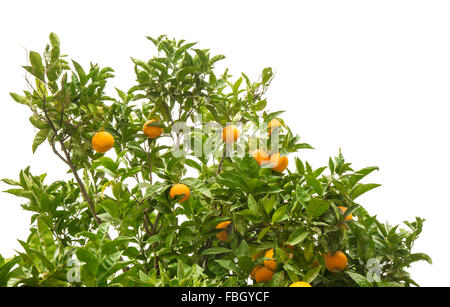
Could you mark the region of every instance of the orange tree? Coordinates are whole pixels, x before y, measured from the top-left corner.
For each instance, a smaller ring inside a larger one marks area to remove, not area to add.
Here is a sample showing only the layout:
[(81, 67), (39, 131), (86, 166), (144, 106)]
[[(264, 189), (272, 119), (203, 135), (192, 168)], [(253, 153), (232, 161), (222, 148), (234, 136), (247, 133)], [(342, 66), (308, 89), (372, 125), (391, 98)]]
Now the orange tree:
[[(281, 117), (282, 112), (267, 112), (264, 95), (273, 77), (272, 69), (266, 67), (257, 81), (253, 82), (244, 74), (234, 80), (227, 72), (216, 75), (214, 64), (225, 56), (211, 54), (208, 49), (196, 49), (194, 43), (172, 40), (164, 36), (149, 39), (156, 47), (158, 55), (146, 61), (132, 58), (137, 83), (127, 91), (116, 89), (113, 96), (106, 95), (108, 79), (114, 77), (113, 69), (92, 64), (87, 68), (61, 54), (59, 38), (51, 32), (49, 43), (42, 54), (31, 51), (26, 69), (26, 89), (22, 94), (10, 93), (13, 99), (31, 110), (29, 121), (37, 131), (32, 146), (33, 153), (44, 141), (49, 144), (57, 159), (68, 171), (67, 179), (49, 183), (45, 181), (46, 174), (33, 175), (28, 167), (20, 171), (18, 180), (2, 179), (12, 188), (5, 191), (23, 199), (22, 209), (33, 212), (29, 238), (19, 241), (23, 248), (14, 258), (0, 258), (0, 286), (294, 286), (408, 286), (416, 284), (405, 269), (413, 262), (420, 260), (432, 261), (426, 254), (412, 252), (413, 243), (422, 230), (423, 219), (406, 222), (407, 230), (381, 223), (356, 202), (356, 198), (379, 185), (360, 182), (378, 167), (369, 167), (354, 171), (340, 153), (325, 166), (315, 169), (307, 162), (293, 155), (296, 151), (313, 148), (293, 134)], [(258, 127), (258, 133), (252, 133), (249, 127)]]

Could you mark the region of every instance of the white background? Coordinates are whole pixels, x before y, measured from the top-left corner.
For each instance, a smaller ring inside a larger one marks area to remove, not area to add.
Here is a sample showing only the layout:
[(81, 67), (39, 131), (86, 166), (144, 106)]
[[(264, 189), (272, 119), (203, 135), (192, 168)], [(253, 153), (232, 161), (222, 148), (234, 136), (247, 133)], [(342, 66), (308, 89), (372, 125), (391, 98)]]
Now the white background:
[[(270, 110), (287, 110), (283, 117), (288, 125), (317, 150), (300, 152), (314, 167), (325, 165), (330, 155), (334, 156), (341, 147), (345, 157), (356, 169), (377, 164), (381, 170), (364, 181), (384, 184), (360, 198), (359, 202), (371, 213), (394, 224), (420, 216), (426, 218), (424, 231), (414, 250), (428, 253), (434, 261), (433, 266), (421, 261), (410, 269), (413, 278), (423, 286), (448, 286), (449, 222), (450, 215), (448, 191), (450, 168), (449, 124), (450, 72), (450, 2), (444, 1), (229, 1), (16, 1), (0, 1), (0, 86), (2, 146), (0, 153), (0, 178), (17, 178), (20, 169), (30, 165), (34, 174), (47, 172), (49, 181), (64, 177), (65, 166), (52, 155), (48, 145), (41, 146), (33, 156), (31, 147), (34, 131), (28, 120), (29, 112), (24, 106), (14, 103), (8, 93), (25, 89), (24, 72), (19, 66), (26, 64), (26, 49), (42, 52), (52, 30), (61, 38), (62, 52), (86, 66), (91, 61), (114, 68), (117, 76), (111, 84), (125, 91), (134, 83), (133, 67), (129, 57), (147, 59), (154, 55), (154, 47), (144, 36), (164, 34), (189, 41), (199, 41), (200, 48), (210, 48), (213, 54), (223, 54), (227, 57), (218, 68), (229, 67), (235, 77), (244, 72), (255, 79), (264, 67), (271, 66), (276, 72), (275, 80), (267, 94)], [(10, 257), (19, 246), (16, 239), (27, 239), (30, 214), (21, 210), (19, 198), (0, 193), (0, 254)], [(0, 189), (4, 190), (9, 187), (1, 182)]]

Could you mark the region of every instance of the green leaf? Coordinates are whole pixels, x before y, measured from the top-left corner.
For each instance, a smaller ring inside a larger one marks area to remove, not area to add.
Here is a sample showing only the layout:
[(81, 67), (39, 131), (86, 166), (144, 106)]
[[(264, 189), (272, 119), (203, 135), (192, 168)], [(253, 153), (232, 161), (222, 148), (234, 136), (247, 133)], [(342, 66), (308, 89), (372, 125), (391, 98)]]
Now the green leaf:
[(123, 252), (124, 251), (120, 251), (109, 255), (102, 260), (99, 267), (96, 275), (100, 286), (106, 284), (106, 279), (117, 271), (124, 266), (125, 266), (125, 264), (121, 264), (120, 266), (117, 265), (120, 258)]
[(321, 266), (318, 266), (308, 271), (304, 276), (302, 280), (305, 282), (310, 283), (314, 281), (315, 279), (319, 274), (321, 269)]
[(100, 157), (92, 162), (92, 169), (95, 169), (99, 167), (99, 166), (103, 166), (104, 167), (110, 171), (115, 174), (118, 167), (118, 165), (115, 161), (108, 157)]
[(363, 178), (374, 171), (380, 169), (376, 166), (372, 166), (374, 167), (367, 167), (360, 170), (349, 176), (348, 183), (349, 181), (349, 186), (352, 187)]
[(87, 80), (87, 77), (85, 72), (80, 64), (73, 60), (72, 61), (72, 62), (77, 73), (80, 81), (82, 85), (85, 85)]
[(305, 174), (305, 176), (309, 185), (311, 185), (316, 193), (321, 197), (323, 194), (323, 189), (322, 185), (317, 179), (312, 176), (308, 174)]
[(249, 193), (248, 202), (248, 206), (250, 210), (256, 213), (258, 213), (258, 206), (256, 201), (254, 197), (250, 194)]
[(215, 55), (217, 56), (212, 57), (210, 61), (210, 63), (211, 65), (216, 62), (222, 60), (226, 58), (224, 55)]
[(259, 175), (260, 169), (257, 163), (254, 158), (250, 157), (244, 157), (239, 163), (239, 168), (242, 173), (251, 178), (257, 178)]
[(12, 194), (16, 196), (30, 199), (34, 198), (34, 196), (33, 192), (29, 191), (25, 191), (24, 189), (9, 189), (4, 191), (6, 193)]
[(96, 204), (99, 206), (109, 213), (113, 218), (118, 218), (119, 216), (119, 202), (115, 201), (111, 199), (106, 199)]
[(346, 274), (350, 276), (360, 287), (373, 287), (372, 283), (369, 282), (366, 277), (363, 276), (357, 273), (349, 271), (347, 271)]
[(243, 79), (241, 76), (234, 84), (232, 90), (235, 96), (236, 94), (237, 96), (241, 83), (242, 85)]
[(29, 117), (29, 119), (33, 126), (34, 126), (39, 129), (48, 129), (50, 128), (48, 124), (44, 121), (42, 119), (38, 119), (33, 115)]
[(218, 254), (229, 253), (233, 251), (231, 250), (226, 248), (220, 247), (215, 247), (208, 249), (204, 251), (203, 251), (201, 255), (213, 255)]
[(85, 267), (86, 267), (91, 276), (95, 276), (97, 271), (97, 267), (98, 265), (96, 256), (93, 253), (87, 249), (79, 247), (76, 251), (76, 255), (78, 259), (79, 260), (86, 263)]
[(49, 38), (52, 48), (50, 52), (50, 61), (51, 63), (55, 63), (58, 59), (60, 54), (60, 41), (58, 37), (54, 32), (50, 33)]
[(202, 166), (198, 163), (195, 161), (191, 159), (185, 159), (185, 164), (195, 169), (200, 173), (202, 172)]
[(37, 256), (41, 262), (49, 271), (53, 271), (55, 269), (55, 265), (43, 254), (36, 250), (30, 250), (26, 252), (31, 253)]
[(203, 64), (206, 64), (208, 61), (207, 57), (204, 51), (199, 49), (193, 49), (197, 54)]
[(287, 210), (288, 206), (286, 205), (283, 206), (277, 209), (274, 213), (272, 217), (272, 223), (275, 223), (281, 221), (285, 217)]
[(267, 83), (272, 77), (273, 76), (273, 72), (271, 67), (266, 67), (268, 68), (264, 68), (262, 74), (262, 81), (263, 83)]
[(262, 111), (267, 105), (267, 100), (265, 99), (263, 99), (259, 101), (254, 105), (254, 110), (257, 111)]
[(236, 253), (237, 257), (251, 256), (250, 251), (249, 244), (248, 246), (247, 242), (243, 239), (239, 245), (237, 250)]
[(350, 197), (351, 195), (352, 199), (355, 199), (361, 195), (371, 190), (380, 186), (382, 185), (378, 184), (356, 184), (352, 190), (350, 194)]
[(175, 54), (174, 58), (177, 59), (181, 56), (182, 56), (182, 54), (190, 48), (194, 46), (194, 45), (198, 43), (196, 42), (192, 43), (187, 43), (179, 48), (175, 53)]
[(271, 227), (267, 227), (263, 229), (259, 234), (257, 238), (257, 240), (258, 242), (262, 240), (267, 233), (271, 230)]
[(296, 167), (297, 173), (303, 175), (305, 171), (305, 168), (301, 160), (297, 157), (294, 158), (294, 159)]
[(204, 182), (199, 179), (195, 178), (184, 178), (181, 182), (194, 189), (199, 192), (205, 196), (210, 198), (212, 197), (211, 192)]
[(234, 272), (238, 272), (239, 270), (235, 263), (233, 261), (229, 260), (215, 260), (216, 262), (226, 269)]
[(99, 240), (100, 244), (101, 245), (103, 241), (106, 237), (107, 236), (110, 225), (109, 223), (101, 223), (103, 224), (99, 225), (97, 233), (97, 239)]
[(273, 210), (277, 203), (277, 197), (273, 196), (267, 198), (266, 197), (261, 200), (260, 203), (262, 203), (262, 204), (264, 208), (268, 215), (272, 210)]
[(297, 199), (302, 205), (306, 206), (306, 204), (310, 201), (311, 197), (309, 193), (304, 189), (302, 188), (300, 184), (297, 184), (296, 189), (296, 195)]
[(50, 130), (48, 129), (41, 129), (36, 135), (33, 142), (32, 147), (32, 152), (34, 153), (38, 147), (39, 146), (46, 140)]
[(7, 285), (7, 283), (10, 278), (11, 274), (11, 270), (14, 266), (14, 265), (18, 264), (21, 259), (20, 257), (16, 257), (11, 260), (0, 266), (0, 287), (6, 287)]
[(29, 103), (29, 101), (27, 97), (19, 95), (15, 93), (10, 93), (10, 96), (17, 102), (21, 104), (28, 105)]
[(0, 180), (2, 181), (9, 185), (17, 186), (21, 186), (20, 182), (10, 179), (5, 178)]
[(431, 264), (432, 264), (432, 260), (431, 259), (427, 254), (421, 253), (413, 253), (415, 254), (411, 254), (409, 257), (410, 262), (414, 262), (422, 260), (426, 261)]
[(37, 219), (38, 230), (38, 234), (42, 249), (44, 253), (44, 255), (48, 256), (51, 259), (54, 255), (56, 250), (56, 246), (54, 240), (53, 235), (50, 229), (46, 223), (40, 218)]
[(292, 232), (288, 239), (287, 244), (294, 246), (301, 243), (306, 239), (309, 234), (305, 227), (301, 227)]
[(328, 210), (330, 206), (330, 202), (317, 198), (312, 198), (309, 203), (308, 207), (306, 209), (307, 213), (310, 218), (315, 218), (319, 217), (323, 214)]
[(185, 67), (179, 71), (178, 71), (176, 75), (176, 79), (179, 81), (181, 81), (185, 80), (186, 76), (190, 74), (192, 74), (198, 71), (200, 69), (196, 66), (188, 66), (186, 67)]
[(149, 65), (145, 62), (141, 60), (133, 58), (131, 58), (134, 63), (138, 66), (144, 69), (147, 73), (151, 74), (152, 72), (152, 70)]
[(167, 75), (167, 67), (161, 63), (157, 61), (153, 60), (152, 60), (150, 61), (149, 61), (148, 65), (153, 67), (160, 71), (162, 75)]
[(30, 62), (32, 66), (32, 74), (39, 79), (45, 82), (44, 73), (45, 72), (41, 56), (39, 53), (32, 51), (30, 51), (29, 56)]

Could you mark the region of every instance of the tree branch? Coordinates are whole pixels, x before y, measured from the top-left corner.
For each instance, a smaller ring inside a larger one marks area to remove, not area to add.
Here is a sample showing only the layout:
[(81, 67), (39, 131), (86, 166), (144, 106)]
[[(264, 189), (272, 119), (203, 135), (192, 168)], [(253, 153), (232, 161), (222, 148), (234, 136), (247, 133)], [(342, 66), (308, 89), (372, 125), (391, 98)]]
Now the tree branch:
[(222, 169), (222, 166), (226, 156), (226, 144), (224, 144), (223, 154), (218, 166), (217, 173), (217, 174), (221, 174), (220, 173)]
[[(64, 154), (65, 158), (58, 152), (55, 146), (54, 138), (58, 136), (58, 132), (54, 125), (54, 124), (49, 115), (47, 109), (46, 103), (46, 99), (45, 95), (40, 96), (37, 90), (35, 90), (36, 93), (43, 105), (43, 110), (45, 118), (51, 129), (53, 133), (51, 144), (52, 149), (57, 156), (64, 162), (68, 165), (72, 172), (79, 186), (82, 193), (83, 197), (88, 204), (91, 212), (98, 226), (102, 223), (101, 219), (98, 217), (95, 211), (95, 207), (92, 200), (87, 192), (86, 188), (83, 183), (78, 174), (76, 168), (71, 160), (70, 154), (67, 150), (62, 140), (59, 141), (62, 150)], [(30, 82), (26, 79), (29, 85), (31, 86)]]

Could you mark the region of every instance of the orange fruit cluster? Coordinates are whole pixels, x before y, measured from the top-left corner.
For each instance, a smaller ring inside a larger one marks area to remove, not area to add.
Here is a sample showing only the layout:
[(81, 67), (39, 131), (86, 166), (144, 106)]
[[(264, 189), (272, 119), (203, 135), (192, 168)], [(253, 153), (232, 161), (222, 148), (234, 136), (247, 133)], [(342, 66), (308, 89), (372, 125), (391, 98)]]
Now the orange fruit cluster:
[[(264, 256), (272, 260), (264, 260), (264, 265), (260, 265), (260, 264), (254, 267), (250, 273), (250, 277), (256, 281), (257, 283), (262, 282), (269, 282), (272, 278), (275, 272), (277, 265), (276, 261), (274, 260), (273, 259), (274, 253), (273, 249), (271, 249), (267, 251), (266, 252)], [(252, 259), (254, 260), (258, 258), (261, 253), (262, 252), (252, 255)]]
[(289, 162), (287, 156), (280, 156), (280, 153), (276, 153), (270, 156), (262, 149), (257, 149), (259, 150), (254, 150), (250, 152), (250, 153), (256, 161), (260, 167), (261, 166), (262, 166), (269, 163), (272, 165), (272, 170), (277, 171), (275, 172), (282, 173), (287, 167)]
[(270, 158), (268, 154), (263, 149), (260, 149), (252, 151), (250, 153), (254, 158), (260, 167), (262, 165), (270, 162)]
[[(114, 139), (112, 135), (108, 132), (104, 131), (99, 132), (95, 133), (91, 141), (92, 146), (95, 151), (100, 153), (104, 153), (111, 149), (114, 145)], [(153, 119), (146, 122), (143, 127), (143, 131), (150, 139), (154, 139), (158, 137), (162, 134), (163, 130), (161, 127), (153, 126), (148, 125), (159, 120)]]

